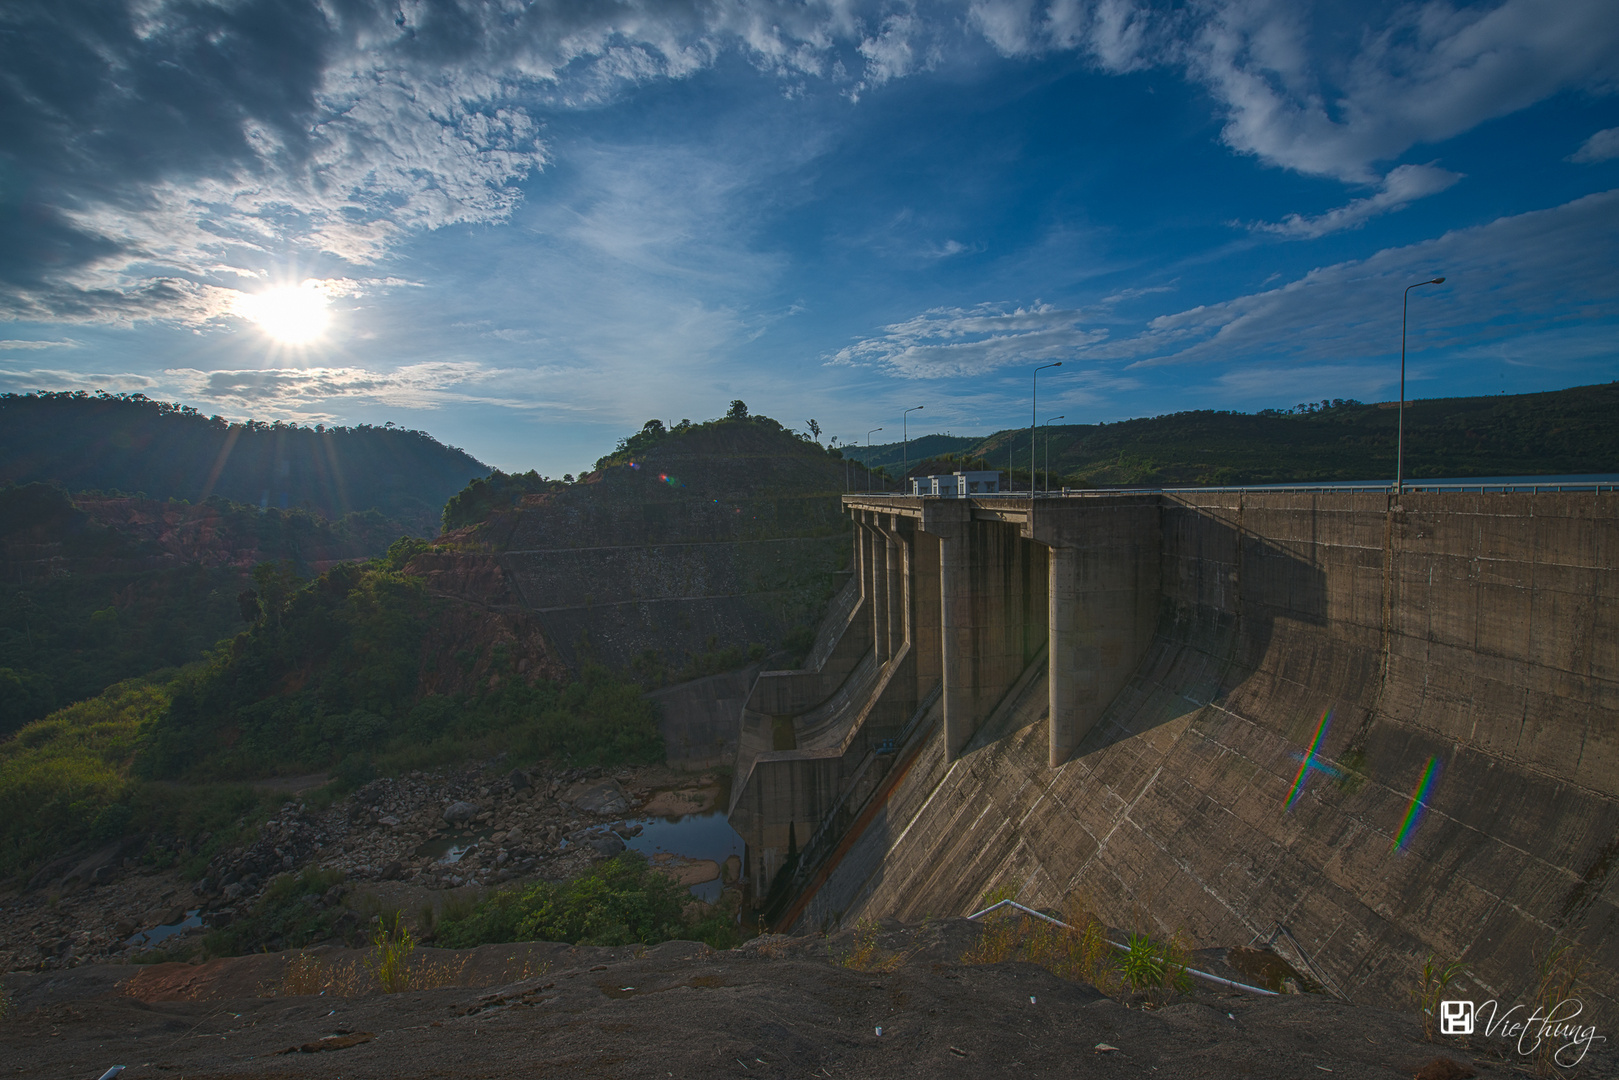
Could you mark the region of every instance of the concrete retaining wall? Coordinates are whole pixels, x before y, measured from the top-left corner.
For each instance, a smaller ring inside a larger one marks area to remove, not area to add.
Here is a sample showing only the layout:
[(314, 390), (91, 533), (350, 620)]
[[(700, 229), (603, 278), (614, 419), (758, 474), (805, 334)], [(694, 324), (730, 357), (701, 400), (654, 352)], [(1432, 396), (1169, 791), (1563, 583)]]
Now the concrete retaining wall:
[[(1147, 656), (1065, 764), (1050, 768), (1045, 686), (1034, 684), (953, 763), (937, 733), (864, 838), (866, 858), (844, 858), (803, 920), (966, 913), (987, 890), (1010, 882), (1023, 903), (1055, 906), (1078, 890), (1113, 924), (1167, 933), (1180, 928), (1205, 945), (1243, 944), (1285, 925), (1311, 962), (1354, 1000), (1402, 1004), (1426, 955), (1465, 959), (1475, 974), (1466, 992), (1518, 999), (1529, 991), (1537, 961), (1556, 940), (1577, 942), (1588, 957), (1597, 998), (1614, 1005), (1619, 957), (1619, 888), (1611, 871), (1619, 852), (1619, 508), (1613, 496), (1408, 494), (1395, 509), (1384, 496), (1255, 493), (1163, 497), (1157, 519), (1161, 607)], [(1431, 759), (1435, 776), (1414, 814), (1409, 813)], [(1298, 778), (1319, 731), (1319, 749)]]

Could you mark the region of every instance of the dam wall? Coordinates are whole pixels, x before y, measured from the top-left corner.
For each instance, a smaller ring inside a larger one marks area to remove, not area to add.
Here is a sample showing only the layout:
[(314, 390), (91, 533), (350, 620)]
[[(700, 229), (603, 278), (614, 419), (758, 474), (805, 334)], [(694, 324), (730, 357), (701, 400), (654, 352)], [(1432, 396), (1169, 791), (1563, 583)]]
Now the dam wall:
[(1522, 1000), (1534, 989), (1537, 966), (1558, 945), (1574, 944), (1603, 1013), (1619, 994), (1619, 503), (1612, 495), (1248, 492), (1026, 499), (845, 499), (855, 517), (879, 511), (909, 518), (943, 540), (941, 592), (949, 603), (952, 528), (1001, 529), (1003, 542), (1047, 547), (1047, 572), (1018, 584), (1019, 570), (973, 567), (966, 593), (1044, 587), (1050, 646), (1007, 687), (1005, 650), (991, 636), (958, 635), (957, 652), (986, 639), (989, 676), (973, 695), (952, 692), (948, 662), (941, 665), (943, 706), (920, 720), (815, 866), (801, 871), (787, 918), (801, 928), (882, 915), (916, 919), (970, 912), (988, 890), (1009, 886), (1029, 906), (1057, 908), (1076, 893), (1111, 925), (1160, 935), (1181, 931), (1201, 947), (1268, 942), (1331, 991), (1353, 1001), (1403, 1004), (1429, 954), (1464, 961), (1471, 972), (1457, 989), (1472, 996)]

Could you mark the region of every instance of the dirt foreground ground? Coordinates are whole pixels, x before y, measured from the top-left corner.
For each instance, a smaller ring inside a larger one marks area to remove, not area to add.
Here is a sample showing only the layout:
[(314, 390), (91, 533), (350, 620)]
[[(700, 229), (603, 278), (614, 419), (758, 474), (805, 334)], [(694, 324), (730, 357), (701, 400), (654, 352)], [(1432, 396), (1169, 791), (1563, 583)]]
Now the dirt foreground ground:
[[(1349, 1078), (1446, 1080), (1533, 1075), (1534, 1063), (1503, 1038), (1425, 1042), (1415, 1014), (1341, 1004), (1313, 994), (1270, 997), (1200, 991), (1158, 1009), (1119, 1001), (1025, 963), (966, 966), (958, 962), (979, 928), (958, 918), (881, 933), (882, 971), (845, 967), (852, 937), (760, 938), (727, 953), (683, 941), (647, 948), (604, 949), (532, 944), (430, 954), (423, 959), (453, 972), (456, 985), (394, 994), (285, 996), (288, 954), (147, 967), (100, 965), (6, 976), (14, 1012), (0, 1024), (0, 1075), (94, 1080), (115, 1064), (127, 1066), (124, 1077), (378, 1077), (958, 1077)], [(1613, 1077), (1612, 1046), (1598, 1042), (1566, 1076)], [(323, 963), (341, 963), (350, 953), (323, 953)]]

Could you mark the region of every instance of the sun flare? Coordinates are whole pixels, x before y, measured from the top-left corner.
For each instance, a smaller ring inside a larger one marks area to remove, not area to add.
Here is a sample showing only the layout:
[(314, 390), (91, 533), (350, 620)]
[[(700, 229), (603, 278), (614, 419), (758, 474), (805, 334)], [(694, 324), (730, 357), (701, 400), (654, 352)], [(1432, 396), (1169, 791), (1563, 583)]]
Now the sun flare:
[(278, 287), (255, 294), (242, 294), (235, 303), (234, 310), (257, 325), (264, 333), (279, 343), (290, 345), (304, 345), (315, 341), (325, 333), (329, 322), (329, 299), (318, 281), (308, 280), (299, 285)]

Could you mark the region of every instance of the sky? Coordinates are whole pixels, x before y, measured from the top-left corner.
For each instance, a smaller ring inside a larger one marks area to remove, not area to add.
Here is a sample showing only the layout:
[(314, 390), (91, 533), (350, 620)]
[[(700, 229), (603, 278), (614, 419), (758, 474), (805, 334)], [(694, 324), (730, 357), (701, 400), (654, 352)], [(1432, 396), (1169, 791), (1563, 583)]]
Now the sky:
[(0, 21), (0, 392), (78, 389), (141, 393), (227, 417), (416, 427), (507, 471), (579, 472), (648, 420), (713, 419), (739, 397), (754, 411), (846, 443), (939, 431), (965, 436), (1028, 424), (1038, 374), (1038, 418), (1085, 424), (1201, 408), (1250, 411), (1330, 398), (1397, 398), (1405, 286), (1445, 276), (1409, 292), (1407, 395), (1414, 398), (1544, 391), (1619, 379), (1619, 12), (1612, 0), (1308, 4), (1297, 0), (971, 0), (961, 3), (843, 0), (398, 0), (7, 0)]

